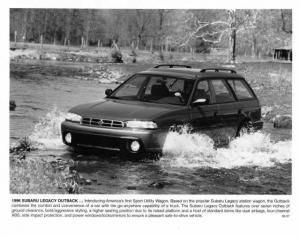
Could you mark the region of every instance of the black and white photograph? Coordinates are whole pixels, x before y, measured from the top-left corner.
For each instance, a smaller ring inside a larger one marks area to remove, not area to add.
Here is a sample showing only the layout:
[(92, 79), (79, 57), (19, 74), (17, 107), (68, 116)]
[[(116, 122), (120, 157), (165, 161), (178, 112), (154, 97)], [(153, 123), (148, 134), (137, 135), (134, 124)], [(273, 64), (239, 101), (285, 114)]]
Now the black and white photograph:
[(292, 195), (292, 91), (293, 35), (292, 8), (273, 9), (268, 9), (157, 9), (47, 8), (9, 8), (9, 194), (113, 194), (138, 195), (142, 194), (225, 195)]

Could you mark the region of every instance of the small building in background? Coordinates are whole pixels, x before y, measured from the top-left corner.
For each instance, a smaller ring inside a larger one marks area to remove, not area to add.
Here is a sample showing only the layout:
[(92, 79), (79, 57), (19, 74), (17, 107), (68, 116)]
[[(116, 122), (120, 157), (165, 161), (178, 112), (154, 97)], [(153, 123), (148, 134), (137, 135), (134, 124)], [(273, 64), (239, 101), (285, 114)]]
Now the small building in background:
[(274, 51), (274, 59), (283, 60), (287, 60), (292, 61), (292, 47), (290, 46), (285, 46), (283, 47), (275, 48)]

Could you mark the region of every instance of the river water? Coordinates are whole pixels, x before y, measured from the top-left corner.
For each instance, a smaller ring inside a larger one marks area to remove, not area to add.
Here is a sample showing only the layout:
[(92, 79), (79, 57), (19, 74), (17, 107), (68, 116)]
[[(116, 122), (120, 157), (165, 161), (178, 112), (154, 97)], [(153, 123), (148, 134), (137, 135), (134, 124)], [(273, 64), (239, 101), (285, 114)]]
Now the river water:
[(17, 106), (16, 110), (10, 112), (10, 132), (11, 146), (26, 135), (39, 149), (27, 155), (33, 159), (50, 159), (57, 158), (75, 161), (76, 169), (81, 176), (92, 181), (92, 185), (80, 185), (80, 193), (117, 194), (123, 193), (128, 194), (291, 194), (291, 130), (283, 129), (274, 129), (270, 123), (266, 123), (263, 131), (245, 135), (230, 142), (227, 147), (215, 148), (212, 140), (204, 134), (190, 134), (186, 132), (180, 133), (170, 132), (167, 137), (162, 158), (158, 160), (127, 161), (119, 158), (118, 154), (103, 152), (89, 152), (79, 153), (74, 151), (63, 144), (60, 137), (60, 124), (69, 108), (78, 104), (98, 100), (104, 97), (104, 89), (116, 87), (116, 84), (100, 84), (95, 81), (89, 81), (74, 79), (67, 77), (56, 77), (37, 74), (31, 74), (24, 77), (17, 77), (11, 76), (10, 85), (10, 98), (16, 101)]

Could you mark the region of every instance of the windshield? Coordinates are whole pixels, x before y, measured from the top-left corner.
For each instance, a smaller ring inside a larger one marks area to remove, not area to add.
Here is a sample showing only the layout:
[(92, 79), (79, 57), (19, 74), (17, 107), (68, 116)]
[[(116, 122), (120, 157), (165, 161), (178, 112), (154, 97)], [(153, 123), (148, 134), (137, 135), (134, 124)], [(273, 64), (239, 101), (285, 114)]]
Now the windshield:
[(166, 104), (183, 105), (187, 103), (191, 93), (194, 84), (194, 80), (190, 80), (178, 78), (152, 75), (135, 75), (116, 89), (109, 98), (121, 99), (126, 100), (135, 100), (147, 102)]

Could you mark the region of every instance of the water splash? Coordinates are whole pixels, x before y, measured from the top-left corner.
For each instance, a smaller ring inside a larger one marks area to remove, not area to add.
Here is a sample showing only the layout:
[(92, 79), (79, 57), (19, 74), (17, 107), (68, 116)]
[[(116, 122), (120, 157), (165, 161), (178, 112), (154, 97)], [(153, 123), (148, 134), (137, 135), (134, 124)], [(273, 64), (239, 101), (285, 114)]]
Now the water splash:
[(198, 167), (227, 168), (231, 168), (245, 166), (253, 166), (268, 167), (273, 166), (279, 163), (284, 163), (291, 162), (291, 141), (284, 141), (274, 142), (270, 140), (270, 135), (259, 132), (244, 135), (233, 140), (229, 144), (227, 148), (214, 148), (214, 143), (212, 139), (206, 135), (202, 134), (191, 134), (186, 130), (180, 133), (174, 132), (170, 132), (167, 136), (165, 144), (163, 148), (163, 156), (160, 162), (164, 165), (193, 168)]
[[(291, 148), (292, 144), (291, 140), (275, 142), (271, 141), (270, 135), (262, 132), (258, 132), (246, 134), (231, 141), (227, 148), (215, 148), (213, 140), (208, 135), (196, 133), (191, 133), (189, 127), (183, 127), (180, 132), (169, 132), (167, 136), (165, 144), (163, 148), (163, 156), (159, 162), (165, 166), (195, 168), (207, 167), (218, 168), (231, 168), (245, 166), (253, 166), (268, 167), (273, 166), (279, 163), (284, 163), (291, 162)], [(54, 107), (51, 111), (41, 118), (35, 126), (34, 130), (29, 139), (33, 143), (35, 148), (42, 149), (66, 149), (61, 139), (61, 123), (65, 118), (66, 114)]]
[(45, 117), (40, 118), (39, 122), (35, 125), (33, 133), (29, 136), (30, 141), (33, 143), (36, 148), (41, 149), (59, 149), (64, 147), (64, 146), (61, 139), (61, 122), (65, 120), (66, 115), (67, 114), (60, 111), (55, 107), (51, 110), (51, 111), (44, 116)]

